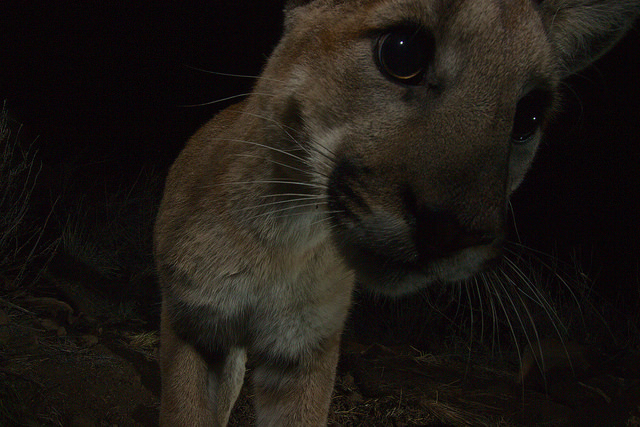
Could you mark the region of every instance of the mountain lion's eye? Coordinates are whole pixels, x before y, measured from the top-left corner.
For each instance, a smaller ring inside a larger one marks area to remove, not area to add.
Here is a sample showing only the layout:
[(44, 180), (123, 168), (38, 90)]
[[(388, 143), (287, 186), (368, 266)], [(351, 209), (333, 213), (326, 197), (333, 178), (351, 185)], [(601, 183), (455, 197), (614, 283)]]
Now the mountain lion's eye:
[(545, 114), (550, 104), (550, 94), (542, 90), (534, 90), (522, 98), (517, 105), (514, 121), (511, 137), (514, 144), (524, 144), (536, 133), (541, 126), (545, 117)]
[(416, 85), (421, 82), (433, 56), (434, 48), (434, 41), (431, 35), (419, 29), (413, 28), (399, 28), (391, 31), (380, 36), (377, 42), (374, 54), (380, 71), (389, 78), (397, 82), (409, 85)]

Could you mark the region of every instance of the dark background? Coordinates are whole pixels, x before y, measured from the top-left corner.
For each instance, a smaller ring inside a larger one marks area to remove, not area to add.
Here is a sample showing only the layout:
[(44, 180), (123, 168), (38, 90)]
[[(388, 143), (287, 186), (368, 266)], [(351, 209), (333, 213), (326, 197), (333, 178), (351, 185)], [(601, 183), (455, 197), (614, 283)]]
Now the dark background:
[(196, 3), (138, 1), (130, 2), (52, 2), (2, 2), (0, 9), (2, 28), (0, 93), (8, 99), (10, 109), (23, 120), (47, 135), (47, 139), (61, 157), (69, 150), (81, 149), (129, 159), (134, 162), (165, 160), (174, 156), (190, 133), (218, 109), (219, 105), (207, 108), (186, 108), (182, 106), (210, 101), (248, 90), (252, 82), (247, 79), (222, 78), (189, 69), (194, 67), (221, 72), (256, 75), (277, 39), (281, 26), (280, 4), (273, 2), (232, 1)]
[[(160, 180), (190, 134), (226, 103), (195, 107), (186, 106), (213, 101), (250, 90), (252, 80), (204, 73), (190, 67), (226, 73), (256, 75), (276, 42), (281, 29), (281, 2), (224, 1), (202, 3), (142, 1), (120, 2), (0, 1), (0, 96), (30, 134), (38, 135), (39, 154), (50, 172), (42, 177), (53, 186), (61, 165), (74, 164), (73, 173), (65, 178), (78, 182), (77, 191), (94, 191), (97, 182), (108, 191), (112, 183), (128, 183), (145, 167), (154, 167)], [(621, 44), (594, 65), (565, 83), (563, 110), (552, 126), (530, 175), (513, 199), (519, 239), (528, 246), (576, 264), (594, 279), (594, 290), (615, 303), (638, 309), (640, 226), (640, 91), (640, 34), (637, 26)]]

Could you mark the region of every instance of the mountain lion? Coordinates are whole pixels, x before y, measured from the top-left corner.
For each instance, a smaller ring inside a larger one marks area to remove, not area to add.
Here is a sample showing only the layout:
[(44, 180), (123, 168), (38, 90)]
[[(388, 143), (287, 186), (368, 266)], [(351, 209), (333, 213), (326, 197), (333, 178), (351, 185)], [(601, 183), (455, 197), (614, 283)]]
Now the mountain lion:
[(252, 360), (252, 380), (257, 422), (261, 426), (316, 426), (326, 424), (341, 336), (355, 282), (381, 293), (396, 295), (467, 278), (492, 264), (501, 254), (509, 196), (522, 180), (533, 159), (543, 130), (557, 105), (560, 80), (598, 58), (629, 29), (640, 10), (640, 0), (293, 0), (286, 3), (284, 34), (246, 100), (221, 112), (193, 136), (170, 170), (155, 229), (155, 255), (163, 298), (161, 324), (162, 426), (225, 426), (243, 382), (247, 357)]

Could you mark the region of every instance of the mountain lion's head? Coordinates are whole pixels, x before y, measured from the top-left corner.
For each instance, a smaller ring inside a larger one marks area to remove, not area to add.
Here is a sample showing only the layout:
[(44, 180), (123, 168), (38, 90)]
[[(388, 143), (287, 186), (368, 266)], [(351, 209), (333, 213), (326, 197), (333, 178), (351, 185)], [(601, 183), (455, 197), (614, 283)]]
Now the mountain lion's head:
[(615, 42), (629, 27), (640, 6), (633, 1), (456, 1), (376, 0), (354, 1), (320, 0), (290, 2), (287, 8), (285, 34), (268, 63), (249, 105), (274, 122), (269, 139), (277, 142), (277, 148), (297, 155), (300, 159), (285, 156), (284, 161), (296, 164), (282, 169), (282, 177), (317, 184), (317, 192), (326, 195), (334, 240), (350, 266), (354, 267), (361, 282), (385, 293), (403, 293), (435, 281), (467, 278), (497, 256), (504, 234), (508, 196), (520, 184), (534, 157), (543, 129), (559, 103), (558, 87), (561, 79), (589, 64)]

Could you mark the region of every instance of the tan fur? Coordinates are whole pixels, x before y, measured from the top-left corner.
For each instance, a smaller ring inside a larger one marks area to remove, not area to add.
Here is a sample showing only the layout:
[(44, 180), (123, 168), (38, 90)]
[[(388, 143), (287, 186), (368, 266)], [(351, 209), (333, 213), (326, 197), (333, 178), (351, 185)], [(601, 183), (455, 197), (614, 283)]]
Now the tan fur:
[[(155, 229), (155, 254), (163, 295), (161, 342), (162, 399), (161, 424), (167, 426), (225, 425), (243, 381), (246, 357), (252, 359), (257, 424), (265, 426), (325, 426), (333, 384), (340, 338), (356, 281), (377, 291), (394, 295), (471, 276), (500, 255), (509, 194), (520, 184), (533, 158), (541, 136), (539, 126), (520, 143), (512, 139), (530, 102), (541, 109), (539, 118), (548, 118), (556, 104), (559, 80), (601, 55), (627, 30), (640, 10), (639, 1), (550, 0), (539, 3), (528, 0), (300, 0), (287, 3), (284, 35), (256, 84), (253, 96), (216, 116), (193, 136), (169, 173)], [(434, 44), (420, 82), (402, 85), (389, 75), (376, 57), (383, 35), (408, 26)]]

